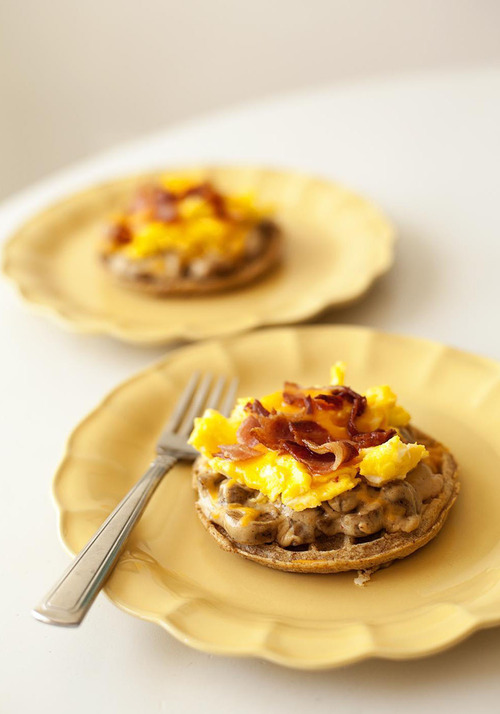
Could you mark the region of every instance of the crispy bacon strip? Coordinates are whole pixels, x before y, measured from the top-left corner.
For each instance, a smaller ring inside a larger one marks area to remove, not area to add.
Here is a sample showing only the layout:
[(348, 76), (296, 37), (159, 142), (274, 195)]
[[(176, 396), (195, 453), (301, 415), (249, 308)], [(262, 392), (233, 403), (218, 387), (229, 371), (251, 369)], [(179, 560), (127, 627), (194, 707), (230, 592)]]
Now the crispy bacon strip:
[(237, 438), (238, 442), (252, 447), (257, 445), (259, 441), (253, 434), (253, 429), (258, 428), (260, 423), (257, 417), (251, 415), (243, 420), (238, 429), (237, 434)]
[(328, 431), (318, 423), (312, 420), (290, 421), (290, 428), (294, 437), (294, 441), (301, 443), (305, 443), (307, 440), (315, 444), (322, 444), (328, 441), (330, 437)]
[(363, 404), (363, 411), (366, 406), (366, 398), (361, 395), (349, 387), (345, 386), (332, 386), (332, 394), (340, 396), (347, 401), (354, 403), (360, 400)]
[(269, 417), (260, 417), (258, 426), (253, 428), (251, 432), (254, 437), (262, 444), (268, 448), (274, 450), (280, 450), (282, 443), (286, 440), (293, 439), (293, 435), (290, 422), (284, 415), (269, 415)]
[(314, 400), (316, 405), (318, 409), (323, 410), (334, 410), (338, 411), (342, 409), (344, 405), (343, 399), (340, 395), (334, 394), (321, 394), (316, 396)]
[(301, 445), (291, 441), (285, 441), (283, 445), (284, 450), (290, 454), (298, 461), (302, 463), (313, 473), (324, 474), (337, 469), (341, 465), (337, 462), (335, 454), (318, 454), (310, 450), (307, 446)]
[(359, 397), (354, 400), (349, 417), (347, 425), (347, 430), (350, 436), (353, 436), (359, 433), (359, 431), (355, 423), (355, 419), (360, 416), (364, 412), (366, 405), (366, 401), (365, 397)]
[(358, 446), (351, 441), (345, 440), (330, 441), (326, 443), (319, 445), (304, 439), (304, 444), (312, 451), (317, 454), (325, 454), (330, 453), (335, 456), (338, 464), (344, 464), (350, 461), (358, 455)]

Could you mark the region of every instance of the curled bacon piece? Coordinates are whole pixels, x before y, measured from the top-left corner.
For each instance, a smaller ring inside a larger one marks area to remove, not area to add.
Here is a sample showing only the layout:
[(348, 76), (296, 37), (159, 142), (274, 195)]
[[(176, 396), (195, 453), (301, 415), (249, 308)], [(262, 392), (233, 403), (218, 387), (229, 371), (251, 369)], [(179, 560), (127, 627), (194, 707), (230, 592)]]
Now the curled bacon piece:
[(364, 411), (366, 407), (366, 398), (358, 396), (359, 398), (354, 399), (349, 418), (347, 425), (347, 430), (351, 437), (359, 433), (359, 431), (355, 423), (355, 419), (360, 416)]
[(361, 395), (349, 387), (345, 386), (335, 386), (331, 388), (334, 395), (338, 395), (347, 401), (354, 403), (360, 400), (363, 405), (363, 411), (366, 406), (366, 398)]
[[(241, 424), (237, 432), (238, 444), (220, 447), (221, 454), (230, 459), (235, 460), (251, 458), (259, 453), (254, 448), (258, 443), (271, 450), (290, 454), (306, 465), (311, 472), (324, 474), (335, 470), (358, 454), (358, 448), (351, 442), (342, 440), (330, 441), (330, 435), (326, 429), (312, 420), (301, 419), (293, 420), (282, 414), (272, 414), (268, 412), (267, 416), (255, 413), (250, 414)], [(242, 452), (237, 448), (243, 446)]]
[(266, 409), (258, 399), (253, 400), (255, 401), (250, 402), (245, 406), (245, 410), (252, 413), (262, 416), (268, 416), (272, 413)]
[(329, 434), (327, 430), (313, 420), (293, 420), (284, 415), (267, 413), (267, 415), (253, 413), (243, 421), (238, 431), (238, 440), (253, 446), (258, 442), (270, 449), (279, 450), (282, 446), (282, 442), (289, 440), (301, 444), (307, 439), (313, 443), (321, 444), (329, 440)]
[(257, 445), (260, 441), (253, 435), (253, 429), (258, 428), (260, 423), (257, 417), (251, 415), (243, 420), (238, 429), (237, 434), (237, 438), (238, 442), (245, 444), (252, 447)]
[(317, 454), (323, 454), (332, 453), (336, 458), (336, 465), (344, 464), (350, 461), (358, 455), (358, 446), (351, 441), (345, 440), (330, 441), (326, 443), (319, 445), (304, 439), (304, 444), (312, 451)]
[(284, 450), (289, 453), (297, 460), (305, 465), (312, 473), (323, 474), (336, 470), (341, 464), (336, 462), (336, 456), (330, 453), (324, 454), (318, 454), (314, 452), (306, 446), (290, 441), (285, 441), (283, 445)]
[(341, 396), (336, 394), (320, 394), (315, 397), (315, 404), (319, 410), (325, 410), (333, 410), (332, 409), (337, 411), (342, 409), (344, 404), (343, 400)]
[(268, 448), (274, 450), (279, 450), (285, 440), (293, 439), (293, 435), (290, 422), (284, 415), (270, 415), (267, 417), (260, 417), (258, 426), (253, 428), (251, 432), (252, 436), (256, 438), (259, 442)]
[(322, 444), (328, 441), (330, 437), (328, 431), (318, 423), (312, 420), (302, 420), (298, 421), (290, 421), (290, 427), (295, 441), (299, 443), (305, 443), (306, 440), (316, 444)]

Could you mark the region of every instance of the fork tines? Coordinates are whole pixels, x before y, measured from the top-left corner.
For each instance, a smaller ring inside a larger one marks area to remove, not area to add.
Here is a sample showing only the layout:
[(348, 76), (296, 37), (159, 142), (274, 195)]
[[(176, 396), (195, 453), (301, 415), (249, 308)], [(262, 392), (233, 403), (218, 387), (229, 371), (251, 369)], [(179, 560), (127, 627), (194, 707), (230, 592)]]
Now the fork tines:
[(192, 430), (194, 419), (199, 416), (208, 408), (218, 409), (223, 415), (228, 416), (234, 404), (238, 383), (238, 378), (229, 379), (223, 376), (215, 377), (209, 373), (202, 373), (197, 370), (192, 376), (177, 403), (164, 432), (174, 433), (186, 439)]

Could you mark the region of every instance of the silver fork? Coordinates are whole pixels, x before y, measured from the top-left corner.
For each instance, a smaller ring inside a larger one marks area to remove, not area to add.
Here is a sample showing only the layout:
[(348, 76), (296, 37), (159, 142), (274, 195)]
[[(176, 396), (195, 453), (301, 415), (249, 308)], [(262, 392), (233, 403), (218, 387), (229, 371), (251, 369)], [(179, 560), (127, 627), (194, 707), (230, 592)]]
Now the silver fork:
[(49, 624), (65, 626), (75, 626), (80, 624), (116, 563), (130, 533), (143, 512), (150, 498), (165, 474), (179, 461), (193, 461), (198, 454), (187, 442), (195, 418), (201, 414), (205, 408), (217, 408), (227, 416), (232, 408), (236, 395), (238, 381), (235, 377), (227, 384), (226, 377), (215, 379), (209, 374), (202, 375), (197, 371), (191, 377), (157, 443), (155, 458), (144, 475), (122, 500), (40, 603), (32, 612), (36, 619)]

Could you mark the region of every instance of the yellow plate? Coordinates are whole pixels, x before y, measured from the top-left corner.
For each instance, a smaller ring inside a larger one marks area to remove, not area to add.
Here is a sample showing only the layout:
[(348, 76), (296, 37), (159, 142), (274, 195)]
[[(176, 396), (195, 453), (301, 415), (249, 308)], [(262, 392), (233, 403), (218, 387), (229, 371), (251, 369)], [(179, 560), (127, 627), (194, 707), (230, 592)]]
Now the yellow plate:
[(500, 430), (500, 364), (426, 341), (350, 327), (319, 326), (274, 329), (183, 348), (116, 388), (73, 433), (55, 480), (55, 495), (60, 511), (62, 540), (73, 553), (79, 550), (148, 465), (158, 435), (189, 375), (197, 368), (241, 377), (240, 396), (270, 393), (287, 378), (306, 384), (323, 383), (333, 360), (348, 361), (348, 382), (360, 391), (373, 384), (390, 382), (418, 425), (451, 448), (461, 467), (462, 491), (439, 537), (417, 553), (376, 574), (365, 588), (354, 586), (352, 572), (332, 575), (299, 575), (270, 570), (220, 550), (196, 519), (189, 466), (177, 466), (164, 480), (137, 527), (105, 590), (114, 602), (129, 613), (156, 623), (193, 647), (220, 654), (258, 656), (294, 667), (319, 668), (335, 666), (373, 655), (397, 659), (420, 656), (445, 648), (479, 628), (500, 622), (500, 464), (498, 434)]
[(21, 227), (5, 247), (3, 270), (17, 285), (21, 295), (40, 310), (58, 318), (66, 325), (81, 332), (106, 333), (130, 342), (153, 344), (178, 339), (198, 339), (239, 332), (264, 325), (295, 322), (306, 319), (331, 306), (345, 305), (360, 297), (377, 276), (388, 270), (393, 260), (394, 231), (385, 217), (368, 201), (335, 184), (298, 174), (255, 168), (205, 168), (198, 170), (199, 175), (214, 180), (223, 190), (233, 192), (254, 192), (259, 201), (275, 206), (276, 218), (286, 233), (286, 255), (282, 268), (250, 286), (228, 293), (198, 298), (158, 298), (117, 286), (96, 259), (96, 247), (109, 214), (123, 208), (138, 185), (156, 178), (158, 174), (122, 179), (92, 188), (54, 205)]

